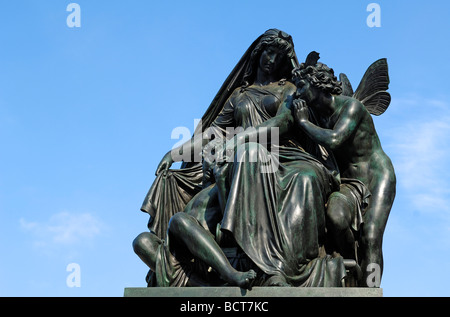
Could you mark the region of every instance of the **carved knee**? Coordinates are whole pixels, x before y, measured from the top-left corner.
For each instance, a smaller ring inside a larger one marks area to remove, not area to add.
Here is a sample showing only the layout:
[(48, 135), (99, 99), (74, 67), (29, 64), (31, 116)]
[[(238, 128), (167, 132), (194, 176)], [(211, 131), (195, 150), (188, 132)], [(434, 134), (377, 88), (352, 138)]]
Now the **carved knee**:
[(336, 230), (341, 231), (346, 230), (350, 227), (349, 218), (349, 213), (351, 212), (350, 207), (347, 202), (346, 197), (342, 194), (338, 192), (335, 192), (331, 194), (327, 204), (326, 216), (327, 222), (327, 226), (332, 226)]
[(134, 252), (137, 254), (141, 253), (142, 251), (146, 249), (146, 247), (145, 246), (149, 244), (151, 241), (151, 236), (150, 238), (151, 233), (147, 232), (144, 232), (140, 234), (133, 240), (132, 244)]
[(175, 233), (182, 232), (187, 228), (189, 227), (189, 221), (188, 219), (189, 215), (183, 212), (178, 212), (172, 216), (169, 222), (168, 229), (170, 232)]

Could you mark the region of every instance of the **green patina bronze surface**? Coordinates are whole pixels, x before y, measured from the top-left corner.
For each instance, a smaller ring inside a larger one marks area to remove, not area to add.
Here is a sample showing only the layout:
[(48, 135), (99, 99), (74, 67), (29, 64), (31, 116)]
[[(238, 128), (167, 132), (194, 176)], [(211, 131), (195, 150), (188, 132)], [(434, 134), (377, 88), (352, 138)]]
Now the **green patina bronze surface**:
[[(373, 286), (373, 280), (380, 281), (383, 266), (382, 239), (395, 194), (395, 174), (390, 160), (382, 149), (371, 116), (382, 114), (390, 104), (388, 69), (386, 59), (380, 59), (369, 67), (355, 92), (344, 73), (338, 81), (332, 69), (318, 61), (319, 53), (311, 52), (303, 63), (299, 64), (291, 36), (277, 29), (270, 29), (253, 42), (225, 81), (205, 113), (192, 139), (164, 156), (156, 170), (156, 178), (145, 199), (141, 210), (150, 214), (149, 231), (140, 234), (133, 242), (134, 251), (150, 269), (147, 279), (148, 287), (178, 287), (193, 286), (210, 288), (238, 286), (243, 289), (261, 286), (260, 290), (290, 286), (311, 288), (328, 287), (330, 291), (343, 286)], [(182, 169), (169, 169), (173, 163), (182, 160)], [(379, 268), (374, 278), (372, 269), (374, 265)]]

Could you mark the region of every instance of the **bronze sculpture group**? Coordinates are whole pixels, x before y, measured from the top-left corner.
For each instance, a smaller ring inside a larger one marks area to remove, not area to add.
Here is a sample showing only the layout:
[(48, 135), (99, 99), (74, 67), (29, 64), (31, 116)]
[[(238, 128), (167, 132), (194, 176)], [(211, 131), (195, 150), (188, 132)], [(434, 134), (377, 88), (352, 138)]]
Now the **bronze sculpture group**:
[[(336, 79), (333, 69), (319, 62), (319, 53), (311, 52), (303, 64), (298, 62), (291, 36), (277, 29), (270, 29), (254, 41), (225, 81), (204, 115), (191, 140), (167, 153), (157, 167), (156, 178), (145, 199), (141, 209), (149, 214), (148, 232), (141, 233), (133, 242), (134, 251), (150, 269), (147, 279), (148, 286), (170, 287), (235, 285), (244, 288), (256, 286), (332, 287), (345, 286), (367, 286), (368, 266), (374, 264), (383, 267), (382, 238), (395, 195), (395, 174), (391, 161), (382, 149), (371, 116), (383, 113), (390, 103), (388, 70), (386, 60), (382, 58), (369, 67), (355, 93), (345, 74)], [(184, 160), (181, 169), (170, 170), (172, 163), (180, 158)]]

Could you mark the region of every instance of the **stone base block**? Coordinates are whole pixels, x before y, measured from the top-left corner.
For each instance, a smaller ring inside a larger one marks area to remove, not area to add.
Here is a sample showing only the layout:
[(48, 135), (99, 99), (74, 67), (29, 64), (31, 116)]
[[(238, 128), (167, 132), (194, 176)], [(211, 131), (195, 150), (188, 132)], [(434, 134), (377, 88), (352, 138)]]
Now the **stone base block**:
[(155, 287), (131, 287), (125, 288), (124, 295), (126, 297), (213, 297), (231, 297), (235, 298), (240, 297), (382, 297), (383, 293), (381, 288), (359, 288), (355, 287), (341, 288), (316, 288), (272, 287), (255, 287), (251, 290), (247, 290), (236, 287), (196, 287), (176, 288), (169, 287), (165, 288)]

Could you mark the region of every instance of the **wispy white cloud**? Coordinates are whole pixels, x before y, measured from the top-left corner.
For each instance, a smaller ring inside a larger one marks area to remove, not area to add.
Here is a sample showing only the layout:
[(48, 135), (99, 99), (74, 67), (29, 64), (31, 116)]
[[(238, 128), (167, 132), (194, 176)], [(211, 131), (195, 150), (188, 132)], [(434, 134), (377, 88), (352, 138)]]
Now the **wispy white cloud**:
[(408, 99), (394, 101), (392, 107), (404, 107), (405, 113), (405, 118), (392, 133), (391, 144), (389, 144), (389, 151), (394, 161), (398, 180), (398, 185), (406, 195), (412, 207), (421, 212), (450, 212), (450, 170), (448, 165), (450, 161), (450, 103), (440, 100), (429, 100), (421, 98)]
[(39, 222), (29, 221), (24, 218), (19, 219), (20, 226), (22, 230), (32, 235), (34, 246), (39, 247), (46, 248), (54, 246), (71, 246), (88, 243), (101, 234), (105, 227), (102, 221), (101, 221), (90, 213), (72, 213), (65, 211), (54, 214), (45, 222)]

